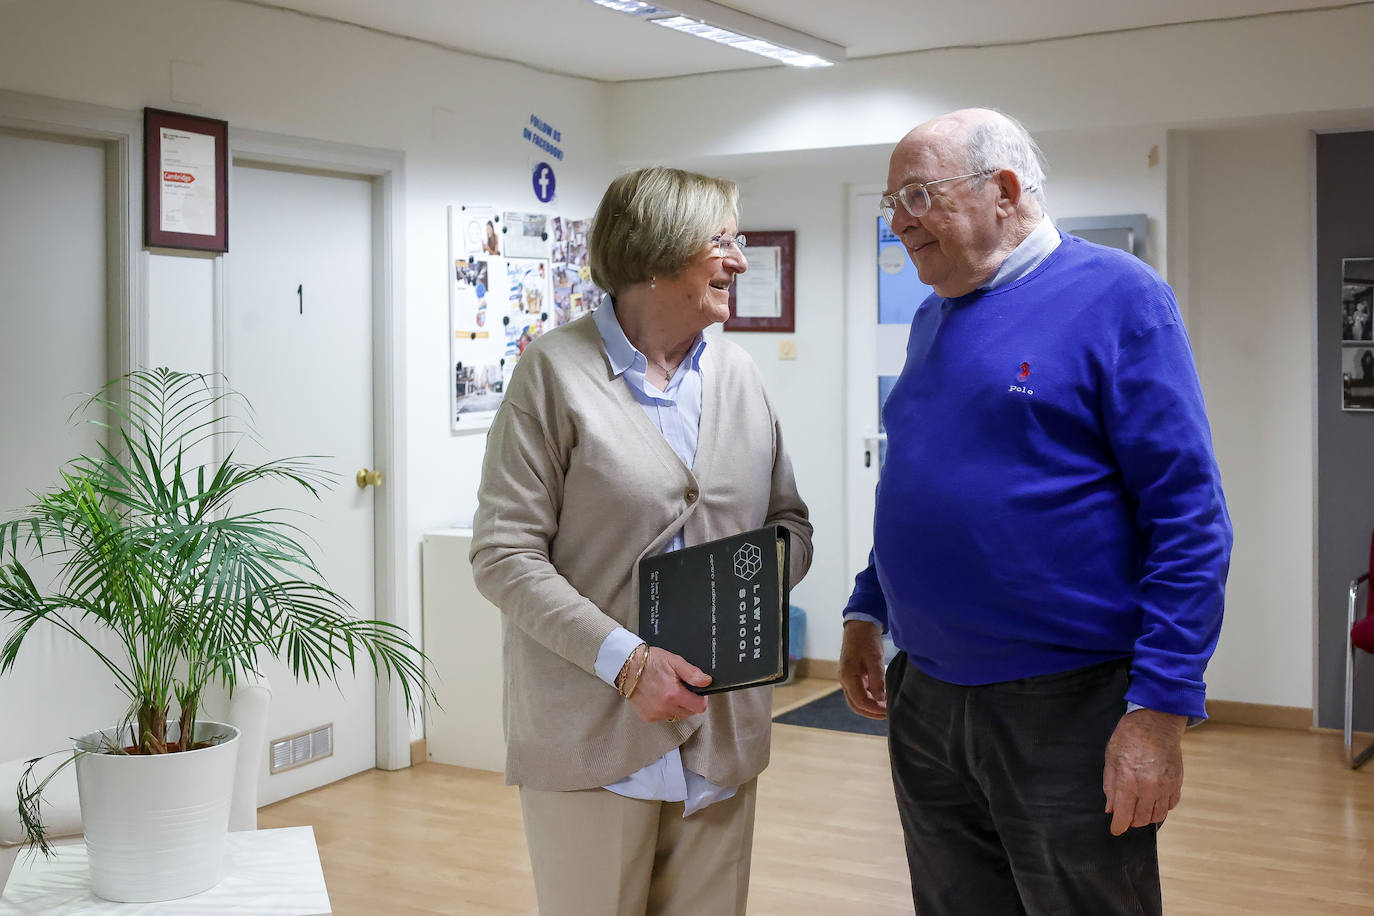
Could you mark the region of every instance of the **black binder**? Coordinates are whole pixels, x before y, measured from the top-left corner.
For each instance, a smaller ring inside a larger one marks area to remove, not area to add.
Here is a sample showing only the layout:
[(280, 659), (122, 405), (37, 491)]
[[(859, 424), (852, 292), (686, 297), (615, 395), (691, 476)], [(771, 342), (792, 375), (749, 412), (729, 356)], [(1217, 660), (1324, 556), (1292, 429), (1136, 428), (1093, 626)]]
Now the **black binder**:
[(790, 536), (783, 526), (769, 526), (640, 560), (640, 636), (650, 645), (674, 652), (712, 676), (712, 681), (705, 689), (687, 685), (693, 692), (704, 695), (775, 683), (788, 677), (788, 649)]

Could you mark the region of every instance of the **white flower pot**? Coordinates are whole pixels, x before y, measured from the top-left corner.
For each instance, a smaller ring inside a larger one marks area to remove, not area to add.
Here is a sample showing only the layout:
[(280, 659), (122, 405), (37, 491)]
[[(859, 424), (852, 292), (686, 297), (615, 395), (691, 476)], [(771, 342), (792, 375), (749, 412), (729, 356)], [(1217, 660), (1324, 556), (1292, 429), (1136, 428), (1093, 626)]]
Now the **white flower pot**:
[[(175, 899), (206, 891), (222, 879), (224, 853), (237, 756), (238, 729), (226, 724), (199, 720), (195, 729), (197, 742), (219, 737), (221, 743), (199, 750), (159, 755), (82, 754), (76, 761), (78, 791), (93, 892), (108, 901), (141, 903)], [(117, 729), (111, 728), (77, 738), (76, 748), (88, 750), (100, 747), (104, 735), (114, 736)], [(168, 726), (169, 741), (179, 737), (178, 730)]]

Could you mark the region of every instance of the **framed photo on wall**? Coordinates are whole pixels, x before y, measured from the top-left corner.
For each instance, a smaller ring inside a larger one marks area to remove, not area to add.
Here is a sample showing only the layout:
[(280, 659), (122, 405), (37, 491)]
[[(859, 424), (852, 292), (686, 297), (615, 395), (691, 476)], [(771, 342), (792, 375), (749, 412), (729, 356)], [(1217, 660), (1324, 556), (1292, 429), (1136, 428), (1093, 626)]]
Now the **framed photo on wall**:
[(1342, 408), (1348, 411), (1374, 411), (1374, 258), (1347, 259), (1342, 262), (1341, 306), (1342, 310), (1342, 356), (1341, 361), (1342, 383)]
[(750, 230), (741, 232), (747, 239), (746, 255), (750, 269), (737, 277), (730, 290), (730, 316), (724, 324), (725, 331), (755, 331), (791, 333), (795, 332), (794, 305), (795, 231), (761, 231)]
[(1342, 263), (1342, 342), (1374, 342), (1374, 258), (1344, 259)]
[(226, 121), (150, 108), (144, 108), (144, 240), (147, 247), (171, 248), (219, 252), (228, 251), (228, 150)]

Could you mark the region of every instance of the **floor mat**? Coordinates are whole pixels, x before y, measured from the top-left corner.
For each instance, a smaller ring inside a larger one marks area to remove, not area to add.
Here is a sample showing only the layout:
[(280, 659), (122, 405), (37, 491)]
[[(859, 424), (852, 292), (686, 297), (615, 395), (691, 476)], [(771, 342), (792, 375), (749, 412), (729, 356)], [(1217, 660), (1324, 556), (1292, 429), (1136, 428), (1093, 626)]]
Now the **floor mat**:
[(876, 735), (887, 736), (886, 720), (873, 720), (860, 716), (849, 709), (842, 690), (837, 690), (774, 718), (776, 723)]

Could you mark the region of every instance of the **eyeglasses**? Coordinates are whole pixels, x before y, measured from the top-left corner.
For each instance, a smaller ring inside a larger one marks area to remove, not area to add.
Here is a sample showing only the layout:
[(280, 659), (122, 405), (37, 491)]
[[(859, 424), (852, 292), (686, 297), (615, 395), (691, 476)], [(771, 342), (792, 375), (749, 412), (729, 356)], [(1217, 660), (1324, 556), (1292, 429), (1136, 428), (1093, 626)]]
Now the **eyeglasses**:
[(743, 234), (736, 235), (732, 238), (724, 234), (716, 234), (710, 238), (711, 246), (724, 258), (731, 248), (742, 254), (747, 245), (747, 237)]
[(931, 181), (913, 183), (881, 198), (880, 211), (888, 226), (892, 227), (898, 201), (913, 219), (919, 219), (929, 212), (932, 202), (928, 188), (943, 183), (992, 174), (995, 170), (985, 170)]

